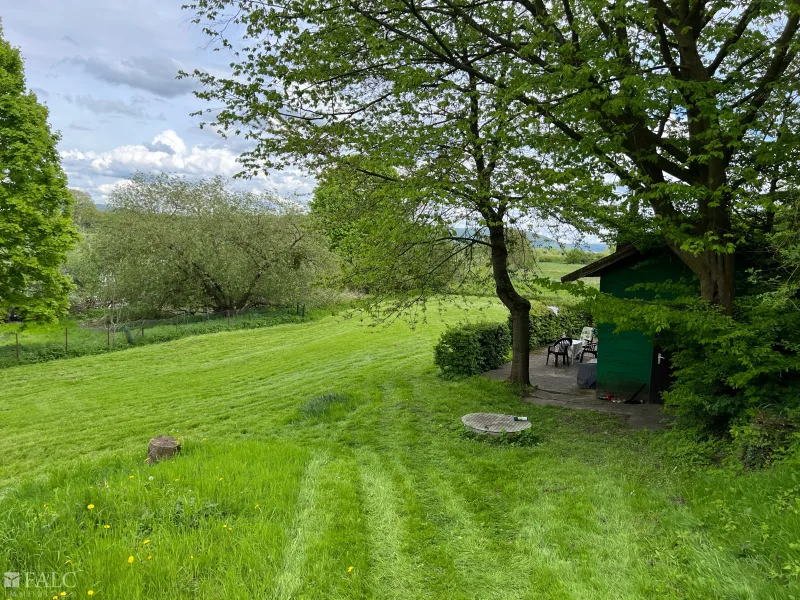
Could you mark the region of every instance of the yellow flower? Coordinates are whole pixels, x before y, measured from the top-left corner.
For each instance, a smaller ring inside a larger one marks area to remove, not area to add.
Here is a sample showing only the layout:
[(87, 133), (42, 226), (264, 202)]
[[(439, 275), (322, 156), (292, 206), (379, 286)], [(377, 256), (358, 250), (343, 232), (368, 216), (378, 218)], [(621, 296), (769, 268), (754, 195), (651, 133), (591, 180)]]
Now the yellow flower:
[(260, 504), (256, 504), (255, 507), (256, 509), (260, 508)]
[(353, 572), (354, 568), (355, 567), (351, 566), (349, 568), (348, 566), (347, 573), (349, 574)]
[(61, 591), (60, 594), (60, 596), (64, 597), (65, 595), (66, 597), (66, 593), (65, 591)]
[(129, 478), (130, 479), (134, 479), (135, 477), (134, 475), (130, 475)]
[(147, 559), (150, 560), (152, 559), (152, 555), (148, 555)]
[(208, 438), (205, 437), (203, 437), (202, 440), (204, 441)]
[(129, 556), (128, 561), (126, 561), (130, 564), (134, 562), (134, 556)]
[(143, 542), (143, 544), (148, 544), (150, 543), (150, 539), (145, 539)]
[(88, 590), (87, 593), (87, 595), (92, 596), (94, 594), (93, 590)]
[(93, 510), (95, 508), (94, 504), (88, 504), (87, 507), (88, 510)]
[(219, 481), (222, 481), (223, 479), (223, 477), (221, 477), (220, 476)]
[(106, 529), (110, 529), (111, 525), (110, 527), (110, 524), (105, 524), (104, 527)]

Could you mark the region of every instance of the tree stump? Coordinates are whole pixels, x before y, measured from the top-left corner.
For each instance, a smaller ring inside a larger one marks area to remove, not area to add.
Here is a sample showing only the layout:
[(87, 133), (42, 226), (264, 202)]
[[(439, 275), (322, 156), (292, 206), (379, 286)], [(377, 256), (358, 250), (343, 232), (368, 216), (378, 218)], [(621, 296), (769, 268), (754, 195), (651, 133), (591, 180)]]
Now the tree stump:
[(150, 440), (148, 448), (148, 455), (147, 460), (151, 465), (161, 460), (171, 457), (181, 452), (181, 444), (175, 437), (169, 436), (159, 436)]

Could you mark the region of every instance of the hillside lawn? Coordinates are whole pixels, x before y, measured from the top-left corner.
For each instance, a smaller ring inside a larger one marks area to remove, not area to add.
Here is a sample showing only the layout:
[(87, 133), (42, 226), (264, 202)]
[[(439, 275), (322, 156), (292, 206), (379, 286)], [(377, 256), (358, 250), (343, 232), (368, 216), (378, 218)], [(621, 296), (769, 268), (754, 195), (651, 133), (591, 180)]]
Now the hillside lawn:
[[(63, 591), (70, 598), (151, 599), (225, 598), (638, 599), (644, 598), (763, 599), (800, 597), (800, 477), (790, 465), (748, 474), (715, 469), (693, 470), (667, 452), (664, 433), (633, 432), (610, 416), (523, 404), (512, 386), (480, 377), (454, 381), (440, 379), (432, 362), (432, 346), (445, 324), (465, 319), (465, 314), (446, 304), (442, 313), (431, 305), (425, 323), (370, 327), (368, 321), (331, 316), (314, 322), (204, 335), (119, 352), (4, 369), (0, 378), (0, 571), (75, 573), (71, 587), (22, 596), (18, 589), (0, 588), (14, 597), (49, 598)], [(518, 445), (473, 440), (462, 433), (459, 417), (476, 410), (529, 415), (534, 433)], [(185, 450), (180, 458), (150, 466), (144, 462), (148, 438), (169, 432), (182, 438)], [(470, 309), (469, 318), (504, 321), (507, 313), (495, 303), (480, 300)]]

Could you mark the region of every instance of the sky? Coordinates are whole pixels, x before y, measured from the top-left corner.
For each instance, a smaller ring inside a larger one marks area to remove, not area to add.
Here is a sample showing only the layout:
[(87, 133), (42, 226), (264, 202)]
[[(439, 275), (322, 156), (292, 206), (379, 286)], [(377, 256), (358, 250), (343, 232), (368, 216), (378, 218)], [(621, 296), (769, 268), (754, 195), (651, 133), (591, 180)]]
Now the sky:
[[(180, 9), (185, 0), (0, 0), (0, 13), (5, 39), (20, 49), (25, 65), (27, 84), (48, 107), (50, 126), (62, 134), (58, 148), (70, 187), (88, 192), (96, 203), (105, 203), (112, 188), (138, 171), (164, 171), (193, 177), (232, 176), (241, 170), (236, 158), (247, 148), (245, 140), (222, 138), (209, 129), (199, 129), (200, 118), (189, 114), (210, 105), (192, 96), (194, 82), (174, 79), (179, 70), (206, 70), (216, 73), (228, 72), (225, 57), (206, 48), (208, 41), (198, 26), (191, 23), (192, 13)], [(298, 170), (286, 170), (241, 184), (250, 188), (275, 190), (283, 197), (307, 198), (315, 183)]]

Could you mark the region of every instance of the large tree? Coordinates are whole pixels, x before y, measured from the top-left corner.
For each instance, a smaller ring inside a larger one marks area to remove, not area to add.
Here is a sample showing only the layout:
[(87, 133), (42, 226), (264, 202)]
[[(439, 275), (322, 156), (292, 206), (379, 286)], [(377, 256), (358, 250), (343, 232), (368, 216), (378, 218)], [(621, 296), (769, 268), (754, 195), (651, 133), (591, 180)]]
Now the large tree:
[(72, 197), (68, 191), (56, 147), (59, 137), (51, 131), (47, 121), (48, 111), (26, 87), (20, 52), (3, 39), (0, 25), (0, 320), (11, 310), (26, 320), (51, 320), (66, 312), (70, 282), (61, 269), (66, 253), (76, 241), (77, 235), (71, 221)]
[[(309, 150), (305, 144), (281, 145), (301, 123), (338, 125), (314, 143), (345, 139), (366, 110), (383, 102), (383, 81), (397, 82), (393, 90), (405, 92), (410, 108), (435, 73), (436, 85), (445, 86), (458, 72), (495, 89), (516, 114), (526, 119), (529, 146), (561, 165), (584, 165), (585, 178), (615, 180), (625, 191), (619, 198), (591, 197), (596, 212), (583, 212), (630, 239), (655, 231), (698, 277), (703, 298), (733, 312), (735, 255), (741, 239), (770, 220), (762, 217), (774, 209), (774, 196), (794, 175), (798, 105), (797, 47), (800, 12), (798, 1), (660, 0), (510, 0), (502, 2), (475, 0), (338, 0), (283, 0), (267, 4), (253, 0), (201, 0), (191, 5), (208, 32), (222, 46), (236, 51), (233, 78), (220, 78), (198, 73), (206, 88), (201, 96), (223, 102), (217, 123), (244, 132), (260, 144), (250, 156), (252, 167), (289, 148)], [(553, 194), (581, 180), (551, 181)], [(244, 33), (243, 44), (229, 34), (231, 21)], [(476, 41), (463, 48), (458, 41), (467, 36)]]
[(86, 233), (85, 240), (71, 257), (68, 266), (86, 299), (109, 306), (124, 307), (133, 314), (156, 314), (173, 311), (221, 311), (304, 301), (315, 295), (310, 283), (331, 264), (327, 252), (305, 225), (307, 218), (297, 207), (270, 194), (239, 191), (220, 178), (192, 181), (177, 176), (135, 174), (127, 185), (118, 186), (110, 195), (110, 210), (102, 215)]
[[(579, 203), (586, 185), (596, 195), (605, 184), (587, 179), (564, 194), (563, 181), (580, 179), (586, 165), (560, 166), (531, 146), (538, 134), (526, 114), (516, 111), (514, 97), (466, 72), (446, 68), (425, 59), (396, 60), (397, 48), (377, 49), (375, 57), (368, 51), (366, 61), (386, 54), (387, 64), (377, 64), (359, 74), (351, 59), (319, 71), (319, 62), (330, 60), (330, 55), (314, 55), (314, 50), (303, 45), (275, 58), (285, 67), (292, 64), (302, 92), (271, 96), (269, 87), (243, 86), (240, 81), (203, 79), (218, 86), (205, 97), (227, 90), (230, 107), (217, 115), (217, 124), (227, 128), (245, 122), (259, 142), (257, 150), (246, 156), (245, 165), (255, 172), (270, 164), (300, 163), (323, 176), (324, 188), (316, 197), (317, 212), (324, 205), (326, 217), (340, 227), (342, 217), (362, 224), (376, 242), (358, 245), (367, 258), (357, 262), (372, 280), (384, 276), (383, 290), (409, 294), (419, 300), (441, 282), (435, 272), (452, 270), (454, 263), (469, 264), (476, 247), (488, 250), (496, 294), (511, 313), (513, 337), (511, 380), (529, 384), (529, 337), (530, 301), (517, 289), (509, 267), (509, 245), (529, 219), (556, 218)], [(452, 35), (451, 52), (467, 57), (482, 47), (489, 53), (485, 58), (499, 74), (507, 72), (510, 66), (504, 55), (492, 55), (490, 44), (469, 28), (461, 27)], [(270, 85), (288, 90), (293, 84), (275, 81)], [(384, 221), (391, 229), (379, 229)]]

